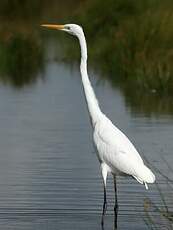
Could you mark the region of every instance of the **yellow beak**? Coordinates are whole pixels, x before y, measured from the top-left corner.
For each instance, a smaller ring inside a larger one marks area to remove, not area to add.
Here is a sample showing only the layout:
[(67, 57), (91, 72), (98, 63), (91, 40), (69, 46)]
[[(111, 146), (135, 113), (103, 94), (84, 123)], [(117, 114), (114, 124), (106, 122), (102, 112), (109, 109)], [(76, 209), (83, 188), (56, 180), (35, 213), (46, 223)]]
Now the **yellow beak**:
[(43, 24), (40, 26), (52, 29), (56, 29), (60, 30), (64, 29), (64, 25), (48, 24)]

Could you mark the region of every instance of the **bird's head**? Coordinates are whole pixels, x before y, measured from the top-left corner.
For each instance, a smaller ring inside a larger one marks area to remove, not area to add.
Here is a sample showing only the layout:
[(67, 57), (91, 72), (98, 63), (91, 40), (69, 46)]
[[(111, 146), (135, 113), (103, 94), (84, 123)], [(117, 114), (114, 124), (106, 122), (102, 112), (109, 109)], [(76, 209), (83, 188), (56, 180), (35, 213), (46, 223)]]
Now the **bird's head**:
[(82, 27), (76, 24), (67, 24), (63, 25), (51, 24), (42, 24), (41, 26), (45, 27), (50, 29), (61, 30), (73, 35), (78, 37), (79, 36), (84, 33), (83, 32), (83, 31)]

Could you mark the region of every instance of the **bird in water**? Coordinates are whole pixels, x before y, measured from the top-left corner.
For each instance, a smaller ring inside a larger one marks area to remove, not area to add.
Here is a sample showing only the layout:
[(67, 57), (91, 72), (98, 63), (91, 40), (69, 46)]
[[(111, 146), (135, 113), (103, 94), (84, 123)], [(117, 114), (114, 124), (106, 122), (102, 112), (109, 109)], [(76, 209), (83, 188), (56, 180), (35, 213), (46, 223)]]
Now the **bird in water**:
[(111, 121), (101, 110), (93, 89), (90, 82), (87, 71), (87, 45), (84, 33), (82, 27), (78, 25), (74, 24), (57, 25), (55, 24), (44, 24), (40, 26), (46, 27), (52, 29), (61, 30), (66, 32), (77, 37), (79, 41), (80, 45), (81, 53), (81, 58), (80, 69), (84, 92), (93, 130), (93, 139), (97, 150), (97, 154), (101, 169), (101, 174), (103, 179), (104, 191), (104, 199), (102, 217), (102, 226), (104, 222), (104, 218), (106, 211), (107, 207), (106, 192), (106, 182), (108, 174), (112, 174), (114, 179), (115, 197), (115, 211), (118, 207), (117, 199), (116, 176), (119, 175), (127, 176), (128, 175), (135, 179), (141, 184), (145, 185), (145, 188), (148, 189), (148, 183), (155, 183), (155, 176), (152, 172), (144, 163), (141, 157), (138, 152), (134, 146), (125, 134), (116, 127)]

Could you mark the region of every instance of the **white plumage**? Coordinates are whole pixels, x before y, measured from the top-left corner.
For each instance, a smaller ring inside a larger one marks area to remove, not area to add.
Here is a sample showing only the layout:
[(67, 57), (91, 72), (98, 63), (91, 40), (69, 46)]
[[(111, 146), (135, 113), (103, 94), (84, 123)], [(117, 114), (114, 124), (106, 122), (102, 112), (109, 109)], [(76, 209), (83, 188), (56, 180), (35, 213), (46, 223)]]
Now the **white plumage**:
[(102, 115), (102, 119), (95, 125), (94, 132), (94, 142), (97, 148), (98, 152), (98, 156), (101, 164), (108, 166), (104, 169), (106, 175), (104, 181), (106, 185), (106, 179), (107, 173), (112, 172), (110, 173), (117, 174), (127, 174), (132, 176), (140, 183), (144, 183), (147, 189), (147, 183), (152, 183), (155, 181), (155, 177), (151, 170), (145, 166), (143, 161), (139, 154), (132, 143), (129, 140), (118, 128), (114, 126), (110, 120), (104, 115)]
[[(125, 175), (129, 175), (136, 179), (140, 183), (145, 185), (146, 189), (148, 189), (147, 183), (154, 183), (155, 179), (154, 175), (151, 171), (144, 163), (142, 159), (134, 146), (126, 136), (116, 127), (112, 123), (102, 112), (100, 108), (94, 92), (88, 77), (87, 70), (87, 47), (83, 29), (79, 26), (75, 24), (57, 25), (44, 24), (42, 26), (54, 29), (57, 29), (65, 31), (77, 37), (79, 41), (81, 50), (81, 62), (80, 67), (83, 86), (87, 104), (90, 117), (93, 128), (93, 137), (95, 145), (97, 149), (97, 153), (101, 166), (101, 170), (104, 183), (104, 199), (102, 219), (102, 225), (103, 223), (103, 216), (105, 215), (106, 207), (106, 180), (108, 173), (112, 173), (115, 176), (120, 174)], [(116, 179), (115, 182), (115, 194), (116, 192)], [(117, 203), (115, 207), (117, 209)], [(116, 199), (117, 202), (117, 196)]]

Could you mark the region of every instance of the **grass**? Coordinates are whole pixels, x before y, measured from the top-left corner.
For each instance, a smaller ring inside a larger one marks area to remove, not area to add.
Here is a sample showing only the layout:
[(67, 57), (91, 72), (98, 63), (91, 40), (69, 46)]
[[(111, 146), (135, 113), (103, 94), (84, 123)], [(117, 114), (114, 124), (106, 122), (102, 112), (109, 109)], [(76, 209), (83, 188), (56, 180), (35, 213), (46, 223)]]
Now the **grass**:
[[(161, 203), (161, 205), (156, 204), (151, 198), (145, 198), (144, 203), (144, 210), (146, 218), (144, 220), (149, 229), (158, 230), (156, 229), (161, 229), (163, 228), (172, 230), (173, 228), (173, 214), (169, 200), (169, 193), (167, 194), (162, 190), (166, 188), (164, 188), (162, 183), (156, 182), (156, 190), (158, 193)], [(168, 191), (172, 191), (173, 185), (173, 180), (162, 172), (156, 167), (152, 165), (152, 167), (157, 174), (157, 176), (161, 178), (164, 182), (165, 186)], [(169, 170), (169, 173), (173, 174), (173, 170), (171, 165), (167, 161), (165, 158), (161, 158)]]
[(86, 33), (88, 43), (90, 60), (95, 66), (103, 72), (109, 75), (112, 81), (120, 81), (124, 84), (130, 84), (145, 90), (156, 92), (160, 94), (172, 94), (173, 90), (173, 14), (173, 3), (169, 0), (162, 1), (160, 0), (143, 0), (139, 1), (135, 0), (109, 0), (105, 1), (101, 0), (88, 0), (81, 3), (77, 11), (75, 12), (74, 21), (83, 25)]

